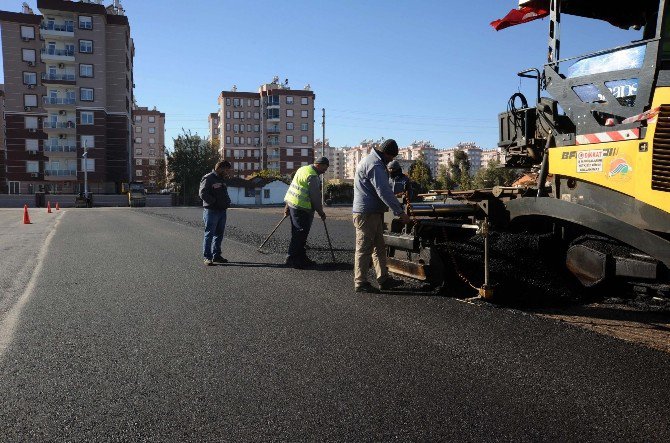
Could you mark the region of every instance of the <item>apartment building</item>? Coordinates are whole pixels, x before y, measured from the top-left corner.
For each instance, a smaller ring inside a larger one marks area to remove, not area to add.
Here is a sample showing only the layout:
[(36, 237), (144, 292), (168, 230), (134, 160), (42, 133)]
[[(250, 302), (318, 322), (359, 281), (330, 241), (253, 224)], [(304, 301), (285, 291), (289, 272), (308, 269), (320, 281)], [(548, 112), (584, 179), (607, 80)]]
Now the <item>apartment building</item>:
[(128, 20), (118, 0), (106, 7), (99, 1), (37, 0), (38, 15), (25, 2), (21, 12), (0, 11), (5, 87), (5, 106), (3, 117), (6, 128), (6, 181), (9, 193), (32, 193), (40, 191), (64, 193), (74, 193), (83, 190), (84, 167), (87, 171), (90, 191), (96, 193), (116, 192), (130, 176), (131, 146), (131, 104), (133, 100), (133, 66), (134, 48)]
[(208, 136), (210, 141), (216, 141), (217, 144), (220, 134), (220, 129), (219, 124), (220, 122), (218, 113), (210, 113), (208, 117)]
[(483, 150), (481, 154), (481, 168), (484, 169), (488, 167), (491, 162), (495, 161), (501, 163), (503, 162), (503, 156), (500, 147), (492, 150)]
[(355, 171), (358, 164), (362, 159), (369, 154), (371, 149), (379, 147), (383, 141), (383, 139), (374, 141), (372, 140), (363, 140), (359, 145), (350, 148), (344, 151), (345, 175), (344, 179), (354, 179), (355, 175)]
[(146, 107), (137, 107), (132, 110), (133, 124), (133, 152), (132, 167), (134, 181), (143, 181), (148, 192), (157, 192), (157, 178), (165, 172), (159, 169), (160, 165), (160, 160), (164, 158), (165, 152), (165, 114), (158, 111), (155, 107), (151, 110)]
[(327, 171), (324, 175), (324, 180), (332, 180), (334, 179), (341, 180), (345, 178), (345, 149), (343, 148), (331, 147), (327, 138), (323, 153), (322, 155), (322, 146), (321, 140), (317, 140), (314, 145), (314, 159), (320, 158), (323, 155), (329, 159), (330, 165)]
[(8, 192), (7, 188), (6, 171), (6, 159), (5, 136), (4, 111), (4, 85), (0, 83), (0, 195)]
[(449, 163), (454, 161), (454, 156), (456, 151), (464, 151), (469, 159), (470, 165), (470, 175), (472, 176), (477, 173), (482, 166), (482, 154), (483, 150), (474, 142), (461, 142), (463, 143), (458, 143), (456, 147), (445, 149), (441, 149), (437, 151), (437, 165), (443, 165), (448, 168)]
[(425, 161), (429, 168), (433, 177), (437, 175), (438, 161), (437, 150), (431, 142), (425, 141), (414, 141), (408, 146), (399, 149), (399, 153), (397, 159), (399, 161), (403, 160), (407, 161), (400, 164), (410, 164), (421, 158)]
[(288, 87), (288, 81), (281, 84), (276, 76), (271, 83), (261, 85), (257, 92), (242, 92), (233, 87), (231, 91), (222, 91), (218, 98), (220, 135), (219, 140), (221, 157), (231, 162), (237, 175), (243, 177), (248, 176), (262, 169), (268, 169), (284, 174), (291, 174), (300, 167), (310, 163), (314, 157), (314, 103), (315, 95), (308, 85), (302, 90), (293, 90)]

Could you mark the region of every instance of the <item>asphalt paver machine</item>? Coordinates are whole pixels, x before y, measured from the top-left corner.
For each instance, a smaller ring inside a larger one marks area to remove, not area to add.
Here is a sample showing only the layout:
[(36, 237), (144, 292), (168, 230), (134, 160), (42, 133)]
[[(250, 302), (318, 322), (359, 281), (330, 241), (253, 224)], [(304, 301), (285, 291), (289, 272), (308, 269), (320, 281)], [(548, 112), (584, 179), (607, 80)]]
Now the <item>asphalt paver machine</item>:
[[(552, 250), (582, 285), (590, 288), (618, 278), (667, 286), (670, 266), (670, 11), (666, 0), (533, 0), (519, 2), (519, 10), (548, 17), (549, 33), (548, 58), (543, 68), (521, 71), (519, 76), (533, 79), (538, 87), (534, 105), (521, 93), (512, 94), (506, 111), (499, 115), (499, 145), (504, 155), (504, 167), (523, 169), (535, 179), (527, 185), (457, 192), (437, 190), (423, 195), (421, 203), (406, 203), (407, 212), (415, 218), (408, 227), (388, 218), (386, 236), (391, 272), (437, 285), (445, 284), (445, 261), (449, 260), (449, 244), (451, 239), (478, 233), (486, 238), (491, 231), (515, 229), (525, 225), (555, 236), (563, 247)], [(625, 45), (560, 60), (560, 22), (564, 14), (602, 21), (619, 28), (640, 30), (642, 38)], [(479, 289), (482, 295), (490, 295), (488, 276), (488, 244), (484, 241), (484, 287)]]

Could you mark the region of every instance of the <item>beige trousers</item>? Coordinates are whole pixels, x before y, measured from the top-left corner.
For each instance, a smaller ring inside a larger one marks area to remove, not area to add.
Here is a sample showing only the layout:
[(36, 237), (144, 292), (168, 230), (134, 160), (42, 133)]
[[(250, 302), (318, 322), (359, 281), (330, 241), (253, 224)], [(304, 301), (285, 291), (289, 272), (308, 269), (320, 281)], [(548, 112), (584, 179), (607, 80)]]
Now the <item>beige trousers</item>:
[(388, 275), (386, 247), (383, 238), (384, 225), (383, 224), (383, 214), (379, 213), (357, 213), (353, 215), (353, 223), (355, 228), (356, 238), (356, 244), (354, 270), (354, 282), (356, 287), (368, 281), (367, 277), (370, 265), (371, 257), (373, 262), (377, 280), (380, 283), (386, 280)]

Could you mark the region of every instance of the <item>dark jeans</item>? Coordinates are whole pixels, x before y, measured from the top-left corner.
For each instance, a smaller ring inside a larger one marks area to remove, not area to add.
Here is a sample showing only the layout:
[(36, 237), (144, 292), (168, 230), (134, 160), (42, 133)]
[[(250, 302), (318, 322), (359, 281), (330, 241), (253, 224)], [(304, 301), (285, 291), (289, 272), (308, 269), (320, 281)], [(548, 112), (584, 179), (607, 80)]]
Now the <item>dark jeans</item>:
[(288, 257), (290, 260), (297, 261), (303, 260), (306, 256), (306, 252), (305, 247), (314, 216), (314, 211), (309, 211), (301, 210), (289, 207), (291, 223), (291, 230), (292, 234), (288, 252)]
[(203, 213), (203, 219), (205, 227), (203, 245), (203, 257), (207, 259), (211, 259), (214, 257), (221, 256), (221, 245), (225, 228), (227, 212), (225, 209), (221, 210), (204, 208)]

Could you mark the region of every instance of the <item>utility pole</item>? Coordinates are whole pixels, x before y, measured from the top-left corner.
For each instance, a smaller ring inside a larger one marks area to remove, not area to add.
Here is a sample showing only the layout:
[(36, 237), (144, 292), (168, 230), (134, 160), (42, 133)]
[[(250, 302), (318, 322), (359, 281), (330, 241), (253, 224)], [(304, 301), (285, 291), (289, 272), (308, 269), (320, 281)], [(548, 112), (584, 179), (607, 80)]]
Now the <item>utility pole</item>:
[(87, 174), (88, 168), (87, 147), (87, 142), (88, 141), (84, 140), (84, 152), (82, 156), (84, 160), (83, 162), (84, 164), (84, 196), (87, 200), (89, 194), (88, 189), (88, 185)]
[[(325, 108), (322, 108), (322, 139), (321, 156), (325, 158), (325, 141), (326, 143), (325, 134)], [(322, 203), (325, 203), (325, 173), (321, 178)]]

